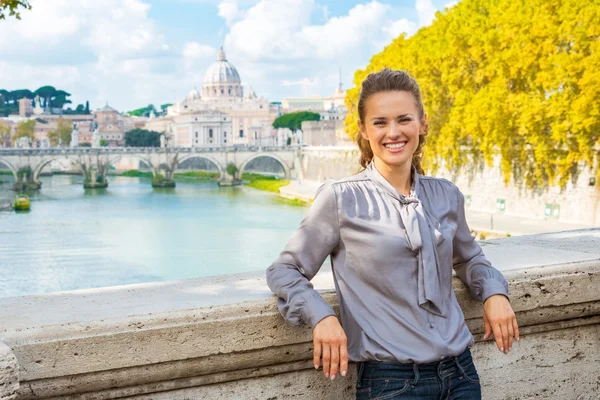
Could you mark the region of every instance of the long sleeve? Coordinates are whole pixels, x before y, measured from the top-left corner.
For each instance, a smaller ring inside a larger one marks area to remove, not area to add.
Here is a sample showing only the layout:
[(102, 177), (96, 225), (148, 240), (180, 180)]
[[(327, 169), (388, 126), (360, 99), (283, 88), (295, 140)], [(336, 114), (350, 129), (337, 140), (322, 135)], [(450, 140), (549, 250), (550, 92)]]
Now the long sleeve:
[(330, 315), (335, 315), (334, 311), (313, 287), (310, 281), (317, 273), (325, 260), (336, 248), (340, 239), (338, 208), (335, 190), (331, 183), (326, 183), (318, 191), (313, 204), (302, 222), (278, 257), (266, 271), (267, 283), (269, 287), (278, 297), (278, 308), (286, 320), (293, 325), (299, 325), (306, 323), (313, 327), (321, 320)]
[(508, 299), (508, 284), (502, 273), (492, 266), (485, 256), (480, 246), (471, 234), (465, 218), (464, 197), (458, 188), (456, 188), (457, 196), (457, 229), (453, 241), (453, 267), (456, 272), (458, 277), (469, 287), (471, 295), (475, 299), (483, 302), (489, 297), (496, 294), (504, 294)]

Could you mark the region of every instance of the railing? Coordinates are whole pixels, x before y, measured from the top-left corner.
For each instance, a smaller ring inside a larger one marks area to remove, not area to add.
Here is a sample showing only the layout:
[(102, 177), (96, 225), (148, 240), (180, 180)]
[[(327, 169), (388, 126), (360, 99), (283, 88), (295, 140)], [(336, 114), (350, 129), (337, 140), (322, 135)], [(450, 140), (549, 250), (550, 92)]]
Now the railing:
[(107, 147), (93, 148), (87, 147), (43, 148), (0, 148), (0, 156), (8, 156), (13, 155), (20, 156), (27, 155), (31, 156), (50, 155), (82, 155), (89, 154), (94, 155), (98, 154), (100, 155), (104, 154), (109, 155), (113, 154), (166, 153), (203, 153), (226, 152), (267, 152), (296, 151), (303, 148), (303, 145), (278, 146), (241, 146), (236, 146), (189, 147), (170, 147), (166, 148), (156, 147)]

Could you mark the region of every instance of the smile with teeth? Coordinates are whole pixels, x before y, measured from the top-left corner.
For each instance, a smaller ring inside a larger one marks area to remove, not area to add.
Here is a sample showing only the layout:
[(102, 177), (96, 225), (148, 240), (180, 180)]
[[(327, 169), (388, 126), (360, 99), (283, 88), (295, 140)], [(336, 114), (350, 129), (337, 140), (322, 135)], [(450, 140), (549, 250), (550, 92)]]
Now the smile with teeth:
[(394, 150), (401, 149), (405, 146), (406, 142), (403, 142), (399, 143), (392, 143), (384, 144), (384, 147)]

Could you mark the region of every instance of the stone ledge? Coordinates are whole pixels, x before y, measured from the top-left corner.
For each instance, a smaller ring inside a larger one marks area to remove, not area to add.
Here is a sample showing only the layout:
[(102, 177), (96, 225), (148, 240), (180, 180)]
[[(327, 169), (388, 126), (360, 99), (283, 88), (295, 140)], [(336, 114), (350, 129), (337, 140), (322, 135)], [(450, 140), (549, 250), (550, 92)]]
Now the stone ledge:
[[(309, 328), (295, 328), (287, 325), (277, 311), (275, 300), (264, 287), (264, 278), (251, 275), (242, 276), (159, 284), (138, 285), (0, 300), (0, 319), (6, 321), (0, 331), (0, 339), (11, 347), (19, 362), (21, 377), (20, 399), (35, 399), (55, 397), (91, 399), (143, 396), (150, 398), (185, 398), (184, 393), (195, 393), (193, 398), (229, 398), (226, 393), (241, 389), (249, 398), (263, 398), (258, 394), (297, 392), (307, 393), (305, 398), (318, 397), (330, 400), (352, 389), (352, 377), (328, 383), (312, 367), (312, 336)], [(547, 360), (574, 358), (567, 365), (574, 370), (589, 366), (590, 360), (600, 361), (599, 335), (593, 336), (600, 326), (600, 263), (596, 253), (579, 248), (549, 252), (545, 244), (551, 241), (524, 240), (522, 250), (540, 249), (537, 259), (546, 264), (528, 265), (529, 259), (511, 264), (520, 268), (503, 268), (510, 285), (512, 306), (517, 313), (523, 339), (508, 356), (498, 353), (489, 342), (481, 342), (482, 330), (481, 305), (471, 299), (465, 286), (455, 277), (454, 287), (468, 324), (477, 341), (473, 351), (483, 363), (482, 377), (493, 380), (493, 368), (485, 365), (500, 365), (517, 356), (524, 343), (536, 343), (538, 351), (553, 353)], [(241, 285), (253, 300), (231, 304), (217, 304), (242, 298), (241, 293), (194, 307), (189, 297), (197, 296), (197, 303), (211, 299), (212, 293)], [(484, 244), (485, 253), (516, 255), (520, 242), (514, 239), (500, 239)], [(294, 382), (293, 375), (303, 382), (314, 379), (311, 389), (296, 387), (265, 388), (267, 382)], [(557, 349), (540, 338), (551, 337), (566, 341), (570, 336), (582, 338), (578, 345)], [(532, 352), (521, 362), (522, 368), (536, 367), (536, 357)], [(71, 312), (52, 315), (51, 305), (72, 306)], [(323, 291), (324, 298), (336, 308), (335, 292)], [(589, 379), (600, 379), (600, 366), (588, 372)], [(176, 296), (165, 304), (154, 304), (165, 296)], [(122, 309), (128, 304), (127, 299), (132, 301), (132, 313)], [(578, 378), (581, 387), (589, 388), (591, 383)], [(181, 307), (177, 308), (177, 294), (181, 298)], [(143, 302), (151, 312), (144, 313)], [(203, 393), (212, 393), (215, 397), (206, 397)], [(590, 244), (587, 236), (580, 241)], [(325, 279), (319, 286), (328, 287)]]

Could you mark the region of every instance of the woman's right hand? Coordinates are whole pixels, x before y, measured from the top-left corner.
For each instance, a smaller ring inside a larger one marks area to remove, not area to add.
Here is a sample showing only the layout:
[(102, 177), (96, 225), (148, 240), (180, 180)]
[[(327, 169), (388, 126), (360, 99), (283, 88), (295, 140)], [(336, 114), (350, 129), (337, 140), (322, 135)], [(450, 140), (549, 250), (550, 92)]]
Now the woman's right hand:
[(319, 368), (321, 357), (323, 361), (323, 369), (324, 375), (332, 380), (334, 379), (339, 370), (342, 376), (346, 376), (348, 368), (348, 363), (347, 340), (345, 333), (336, 316), (328, 316), (316, 324), (313, 330), (314, 356), (314, 364), (316, 369)]

